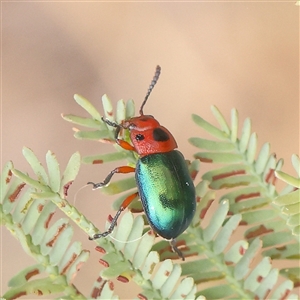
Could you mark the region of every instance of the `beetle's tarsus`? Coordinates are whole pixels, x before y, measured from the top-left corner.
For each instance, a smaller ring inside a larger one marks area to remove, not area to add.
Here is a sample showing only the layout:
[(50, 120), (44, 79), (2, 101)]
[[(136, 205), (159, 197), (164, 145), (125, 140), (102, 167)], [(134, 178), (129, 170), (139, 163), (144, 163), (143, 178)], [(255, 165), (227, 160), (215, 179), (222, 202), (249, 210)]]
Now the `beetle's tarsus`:
[(100, 233), (96, 234), (92, 237), (89, 237), (89, 240), (93, 240), (98, 239), (104, 237), (105, 237), (112, 232), (107, 231), (103, 233)]
[(175, 239), (171, 239), (173, 240), (170, 240), (170, 244), (172, 248), (173, 252), (177, 253), (178, 257), (179, 256), (184, 262), (185, 260), (183, 253), (177, 248), (176, 244), (176, 240)]
[(115, 128), (120, 127), (120, 125), (116, 123), (104, 118), (105, 117), (101, 117), (102, 121), (108, 125), (114, 127)]
[(124, 209), (121, 207), (117, 212), (113, 219), (112, 220), (110, 226), (107, 231), (106, 231), (102, 233), (98, 233), (93, 235), (93, 237), (89, 237), (89, 240), (93, 240), (108, 236), (110, 234), (111, 234), (117, 224), (117, 221), (120, 215)]
[(103, 182), (97, 183), (89, 182), (86, 184), (91, 184), (93, 186), (93, 190), (100, 188), (105, 186), (106, 184)]

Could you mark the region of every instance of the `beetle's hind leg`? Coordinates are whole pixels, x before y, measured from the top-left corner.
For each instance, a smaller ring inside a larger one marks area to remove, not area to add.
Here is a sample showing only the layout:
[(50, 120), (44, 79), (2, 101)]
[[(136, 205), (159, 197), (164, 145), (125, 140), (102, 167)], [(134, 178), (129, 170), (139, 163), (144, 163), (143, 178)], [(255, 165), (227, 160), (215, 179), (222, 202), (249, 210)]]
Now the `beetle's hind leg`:
[(122, 173), (123, 174), (135, 172), (135, 168), (128, 166), (120, 166), (122, 167), (118, 167), (111, 171), (106, 178), (105, 178), (103, 182), (96, 183), (92, 182), (88, 182), (87, 184), (89, 184), (93, 185), (93, 190), (106, 186), (110, 181), (114, 174), (118, 173)]
[(93, 235), (92, 237), (89, 237), (89, 240), (94, 240), (103, 237), (105, 237), (111, 233), (114, 229), (117, 224), (117, 221), (120, 215), (128, 206), (138, 195), (138, 192), (128, 196), (122, 203), (119, 209), (113, 219), (107, 231)]
[(176, 243), (176, 239), (171, 239), (170, 242), (171, 247), (172, 247), (173, 252), (177, 253), (180, 258), (184, 261), (185, 259), (183, 253), (177, 248)]

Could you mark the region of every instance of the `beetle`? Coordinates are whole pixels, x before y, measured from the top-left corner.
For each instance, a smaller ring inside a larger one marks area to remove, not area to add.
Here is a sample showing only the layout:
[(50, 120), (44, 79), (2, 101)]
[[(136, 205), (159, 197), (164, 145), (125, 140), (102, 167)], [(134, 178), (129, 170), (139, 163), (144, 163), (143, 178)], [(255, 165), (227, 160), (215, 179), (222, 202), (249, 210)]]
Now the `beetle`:
[[(114, 174), (119, 173), (130, 173), (134, 171), (138, 192), (128, 196), (122, 203), (119, 209), (113, 219), (110, 226), (106, 232), (96, 234), (88, 239), (92, 240), (107, 236), (112, 232), (122, 211), (139, 195), (145, 214), (153, 231), (162, 237), (170, 241), (171, 249), (177, 253), (180, 258), (184, 259), (182, 252), (176, 247), (176, 238), (188, 228), (194, 216), (196, 208), (196, 201), (195, 188), (188, 169), (184, 156), (177, 149), (177, 144), (172, 134), (164, 127), (151, 115), (144, 115), (143, 109), (161, 73), (161, 68), (157, 65), (155, 74), (150, 84), (144, 100), (141, 105), (139, 112), (140, 116), (133, 117), (118, 124), (103, 118), (102, 119), (107, 125), (115, 128), (115, 142), (124, 149), (131, 151), (135, 151), (138, 155), (137, 163), (135, 168), (130, 166), (120, 166), (111, 171), (103, 181), (98, 183), (88, 182), (96, 189), (106, 186), (110, 181)], [(122, 128), (130, 131), (130, 136), (131, 144), (126, 141), (119, 138), (119, 134)]]

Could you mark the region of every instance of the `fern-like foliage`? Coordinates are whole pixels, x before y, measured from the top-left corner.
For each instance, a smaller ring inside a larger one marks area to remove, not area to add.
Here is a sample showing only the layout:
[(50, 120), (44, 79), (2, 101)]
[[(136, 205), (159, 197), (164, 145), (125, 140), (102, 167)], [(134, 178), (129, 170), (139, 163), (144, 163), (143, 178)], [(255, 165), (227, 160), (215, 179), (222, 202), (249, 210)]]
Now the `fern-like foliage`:
[[(299, 282), (298, 268), (279, 270), (272, 267), (272, 259), (283, 258), (299, 259), (298, 241), (299, 225), (296, 219), (297, 194), (300, 179), (293, 179), (297, 184), (291, 185), (291, 178), (281, 172), (282, 160), (277, 161), (274, 155), (269, 153), (269, 145), (265, 144), (256, 158), (257, 136), (251, 133), (250, 120), (246, 120), (239, 138), (237, 112), (233, 109), (231, 126), (227, 125), (224, 118), (214, 106), (213, 111), (220, 124), (220, 129), (208, 123), (199, 116), (192, 117), (196, 123), (214, 136), (216, 140), (206, 140), (199, 138), (190, 138), (191, 144), (206, 151), (195, 154), (195, 160), (189, 163), (190, 174), (195, 181), (197, 200), (197, 211), (190, 227), (177, 238), (179, 248), (187, 259), (183, 262), (173, 263), (179, 257), (172, 251), (168, 242), (155, 237), (142, 215), (134, 217), (131, 212), (142, 212), (141, 202), (136, 199), (129, 207), (130, 212), (124, 213), (110, 237), (95, 240), (101, 256), (100, 261), (105, 267), (93, 285), (88, 299), (118, 299), (114, 292), (113, 279), (124, 282), (133, 281), (141, 288), (138, 298), (143, 299), (243, 299), (299, 299), (291, 291)], [(14, 168), (9, 162), (3, 172), (1, 180), (1, 221), (20, 241), (24, 249), (37, 260), (37, 265), (22, 271), (9, 282), (11, 289), (3, 296), (7, 299), (13, 299), (26, 294), (34, 293), (59, 295), (60, 299), (87, 299), (71, 283), (77, 272), (79, 264), (85, 262), (89, 253), (81, 249), (79, 240), (70, 245), (73, 229), (67, 221), (71, 220), (90, 236), (100, 231), (89, 220), (67, 201), (67, 191), (79, 171), (80, 157), (76, 152), (72, 157), (62, 177), (54, 153), (48, 152), (46, 156), (47, 172), (32, 151), (26, 148), (22, 151), (37, 177), (32, 178)], [(100, 164), (113, 161), (126, 160), (129, 165), (135, 166), (138, 157), (134, 152), (126, 151), (115, 144), (113, 129), (101, 120), (101, 115), (89, 101), (76, 94), (74, 99), (90, 116), (80, 117), (72, 115), (63, 115), (64, 119), (77, 125), (87, 127), (88, 131), (75, 128), (75, 138), (83, 140), (87, 139), (113, 144), (115, 152), (82, 158), (83, 163)], [(118, 123), (133, 116), (135, 112), (133, 101), (119, 101), (115, 112), (107, 96), (102, 97), (105, 118)], [(121, 194), (113, 204), (116, 211), (127, 196), (137, 191), (134, 177), (127, 177), (121, 180), (113, 180), (110, 185), (100, 190), (111, 195)], [(202, 175), (202, 180), (197, 182), (200, 161), (225, 164)], [(288, 186), (279, 193), (275, 190), (275, 175), (287, 178)], [(67, 216), (51, 225), (51, 217), (58, 208)], [(233, 189), (212, 206), (216, 196), (216, 191), (224, 188)], [(245, 235), (236, 239), (233, 232), (240, 227), (248, 225)], [(32, 275), (46, 273), (46, 279), (32, 280)], [(263, 255), (256, 265), (250, 264), (262, 251)], [(128, 132), (124, 131), (121, 137), (130, 143)], [(280, 273), (289, 279), (278, 284)], [(294, 157), (292, 162), (299, 167), (299, 158)], [(206, 213), (215, 208), (212, 218)], [(12, 173), (16, 176), (11, 180)]]
[[(5, 165), (1, 178), (1, 199), (0, 203), (1, 221), (19, 241), (26, 253), (34, 258), (38, 263), (28, 267), (12, 278), (8, 284), (10, 289), (3, 295), (3, 299), (15, 299), (21, 296), (35, 294), (39, 295), (60, 294), (67, 294), (69, 299), (86, 299), (72, 284), (73, 279), (80, 267), (89, 257), (89, 251), (82, 249), (80, 242), (76, 241), (72, 243), (73, 229), (69, 222), (69, 218), (62, 218), (51, 224), (51, 219), (58, 205), (65, 210), (67, 206), (66, 196), (68, 188), (77, 175), (80, 163), (80, 156), (76, 152), (72, 157), (61, 179), (56, 159), (52, 152), (47, 152), (48, 175), (30, 149), (24, 148), (23, 152), (35, 173), (38, 179), (32, 179), (27, 175), (14, 169), (11, 161)], [(43, 274), (43, 278), (34, 279), (38, 274)], [(21, 194), (21, 189), (26, 190)], [(13, 177), (13, 173), (18, 177)]]
[[(232, 110), (230, 127), (217, 108), (213, 106), (212, 111), (220, 125), (220, 129), (208, 123), (198, 115), (193, 116), (195, 123), (212, 135), (217, 140), (207, 140), (199, 138), (191, 138), (190, 141), (194, 146), (207, 151), (195, 153), (195, 157), (204, 162), (224, 164), (225, 165), (203, 174), (202, 178), (210, 182), (209, 187), (215, 190), (232, 189), (232, 191), (225, 193), (219, 200), (228, 199), (230, 203), (230, 216), (239, 213), (243, 216), (240, 225), (249, 225), (243, 236), (250, 242), (258, 237), (262, 240), (263, 256), (270, 257), (274, 259), (290, 259), (295, 261), (296, 268), (285, 268), (280, 270), (281, 274), (293, 280), (296, 287), (300, 284), (299, 252), (299, 210), (300, 206), (299, 189), (299, 158), (294, 154), (293, 159), (293, 164), (297, 172), (298, 180), (280, 171), (283, 164), (283, 159), (277, 161), (274, 153), (270, 154), (270, 147), (268, 143), (264, 144), (257, 156), (257, 133), (251, 133), (251, 123), (249, 118), (245, 120), (240, 138), (238, 135), (238, 115), (236, 110)], [(276, 191), (276, 180), (275, 173), (285, 179), (288, 184), (281, 192)], [(282, 210), (276, 204), (286, 205)]]

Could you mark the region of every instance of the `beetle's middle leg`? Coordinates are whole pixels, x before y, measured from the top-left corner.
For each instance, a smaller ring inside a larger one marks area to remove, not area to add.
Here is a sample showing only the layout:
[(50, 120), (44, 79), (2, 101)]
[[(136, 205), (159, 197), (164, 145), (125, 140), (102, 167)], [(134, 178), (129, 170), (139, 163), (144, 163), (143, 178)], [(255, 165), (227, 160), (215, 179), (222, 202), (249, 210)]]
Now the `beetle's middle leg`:
[(114, 174), (119, 173), (125, 174), (128, 173), (135, 172), (135, 168), (128, 166), (120, 166), (122, 167), (118, 167), (111, 171), (108, 175), (104, 180), (103, 182), (96, 183), (90, 182), (86, 183), (93, 185), (93, 190), (106, 186), (110, 181)]
[(138, 195), (138, 192), (135, 193), (125, 198), (116, 214), (113, 219), (107, 231), (106, 231), (102, 233), (95, 234), (93, 237), (89, 237), (89, 240), (94, 240), (103, 237), (105, 237), (110, 234), (113, 230), (117, 223), (117, 221), (120, 215), (128, 206)]

